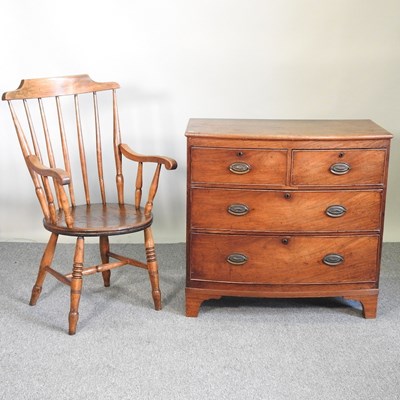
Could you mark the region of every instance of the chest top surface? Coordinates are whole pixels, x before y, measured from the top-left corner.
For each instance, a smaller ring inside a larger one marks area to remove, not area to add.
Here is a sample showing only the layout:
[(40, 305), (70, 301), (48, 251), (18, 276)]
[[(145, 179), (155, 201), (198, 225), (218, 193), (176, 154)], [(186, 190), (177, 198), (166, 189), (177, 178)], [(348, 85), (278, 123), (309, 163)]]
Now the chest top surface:
[(393, 135), (372, 121), (367, 119), (357, 120), (286, 120), (264, 119), (190, 119), (187, 127), (186, 134), (187, 138), (205, 137), (223, 139), (236, 139), (240, 136), (241, 139), (262, 140), (302, 140), (306, 139), (315, 140), (334, 140), (391, 139)]

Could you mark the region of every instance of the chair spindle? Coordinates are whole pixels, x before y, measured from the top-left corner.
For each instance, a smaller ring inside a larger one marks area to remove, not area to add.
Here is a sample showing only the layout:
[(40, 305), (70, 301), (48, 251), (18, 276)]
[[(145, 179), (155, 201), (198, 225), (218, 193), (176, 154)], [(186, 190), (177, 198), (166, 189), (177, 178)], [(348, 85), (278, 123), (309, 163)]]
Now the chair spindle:
[(106, 203), (106, 199), (103, 168), (102, 151), (101, 134), (100, 127), (99, 112), (96, 92), (93, 92), (93, 99), (94, 109), (95, 121), (96, 143), (96, 155), (98, 171), (98, 175), (102, 202), (105, 206)]
[(65, 169), (70, 176), (69, 191), (70, 196), (71, 206), (75, 206), (76, 204), (75, 199), (74, 188), (72, 179), (70, 159), (69, 154), (64, 122), (61, 105), (59, 96), (55, 96), (56, 102), (58, 121), (59, 126), (61, 143), (63, 156)]
[(124, 202), (124, 178), (122, 172), (122, 155), (119, 149), (119, 146), (121, 142), (121, 139), (119, 123), (117, 102), (116, 91), (114, 88), (112, 92), (113, 94), (113, 138), (114, 152), (116, 167), (116, 181), (118, 197), (118, 203), (122, 205)]
[(83, 138), (81, 121), (78, 96), (75, 93), (74, 98), (75, 110), (76, 124), (78, 139), (79, 153), (81, 165), (83, 183), (85, 192), (86, 204), (90, 205), (90, 198), (88, 178), (87, 170), (86, 155), (84, 146), (84, 142)]
[[(44, 107), (42, 99), (38, 97), (38, 101), (43, 130), (46, 146), (47, 153), (48, 157), (49, 165), (52, 168), (56, 168), (55, 158), (54, 155), (48, 126)], [(58, 207), (61, 208), (61, 201), (58, 188), (57, 190), (57, 185), (54, 181), (56, 195), (57, 199)], [(47, 187), (48, 183), (43, 181), (44, 188), (47, 196), (47, 190), (51, 190)], [(49, 205), (51, 210), (52, 201), (49, 200)]]
[(42, 158), (39, 145), (38, 143), (36, 134), (29, 107), (28, 102), (25, 98), (23, 101), (26, 117), (27, 119), (30, 132), (33, 146), (34, 150), (34, 153), (38, 156), (41, 161), (43, 159)]
[[(31, 152), (27, 141), (20, 123), (16, 112), (10, 100), (8, 103), (17, 134), (20, 145), (25, 160), (27, 163), (27, 158)], [(28, 169), (34, 184), (36, 194), (43, 212), (44, 216), (50, 219), (50, 210), (46, 198), (47, 197), (44, 191), (37, 174), (28, 166)]]

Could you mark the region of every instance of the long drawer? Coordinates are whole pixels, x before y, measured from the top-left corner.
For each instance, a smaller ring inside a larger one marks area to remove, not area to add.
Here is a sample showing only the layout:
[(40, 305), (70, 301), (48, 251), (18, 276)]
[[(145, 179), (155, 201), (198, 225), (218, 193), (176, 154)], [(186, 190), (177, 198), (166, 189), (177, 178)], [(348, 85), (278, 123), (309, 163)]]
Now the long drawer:
[(281, 191), (196, 188), (191, 190), (191, 227), (195, 229), (207, 229), (214, 230), (275, 232), (298, 231), (342, 232), (349, 231), (379, 231), (381, 223), (382, 190), (314, 191)]
[(336, 186), (361, 185), (383, 185), (384, 179), (386, 153), (385, 149), (341, 149), (336, 150), (293, 150), (293, 160), (291, 184), (301, 186), (320, 185), (325, 186), (329, 185)]
[(282, 237), (200, 234), (192, 233), (191, 238), (190, 265), (190, 279), (204, 281), (256, 284), (324, 284), (367, 282), (374, 282), (377, 278), (377, 272), (379, 239), (378, 235), (364, 236), (339, 236), (335, 237), (313, 236), (286, 236)]

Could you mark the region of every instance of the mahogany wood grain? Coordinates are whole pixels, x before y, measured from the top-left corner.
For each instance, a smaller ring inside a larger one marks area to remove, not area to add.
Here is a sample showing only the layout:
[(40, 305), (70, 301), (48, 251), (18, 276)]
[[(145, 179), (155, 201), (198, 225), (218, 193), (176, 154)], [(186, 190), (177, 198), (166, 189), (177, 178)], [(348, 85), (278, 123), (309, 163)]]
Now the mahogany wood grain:
[[(359, 301), (362, 305), (364, 318), (376, 317), (389, 152), (392, 134), (368, 120), (247, 120), (191, 119), (186, 130), (188, 166), (187, 185), (187, 243), (186, 316), (196, 317), (203, 301), (228, 296), (259, 297), (342, 297)], [(232, 173), (231, 165), (239, 162), (237, 170)]]
[[(220, 136), (217, 135), (207, 136), (207, 145), (213, 148), (217, 147), (221, 148), (234, 148), (239, 150), (244, 149), (282, 149), (286, 150), (291, 149), (321, 149), (320, 140), (305, 140), (300, 138), (290, 137), (284, 137), (278, 140), (279, 136), (265, 137), (264, 140), (258, 139), (251, 135), (243, 137), (238, 134), (229, 139), (222, 135)], [(351, 142), (351, 148), (380, 149), (387, 148), (390, 144), (390, 138), (375, 139), (377, 138), (352, 140), (341, 137), (336, 138), (332, 137), (331, 139), (324, 141), (324, 150), (348, 149)], [(191, 146), (204, 147), (204, 139), (197, 134), (190, 134), (188, 137)]]
[[(259, 184), (273, 186), (284, 186), (286, 182), (287, 168), (287, 150), (255, 150), (242, 148), (236, 149), (206, 148), (208, 147), (195, 147), (191, 149), (192, 179), (193, 183), (227, 183), (233, 185), (238, 185), (249, 184), (254, 185)], [(234, 163), (248, 167), (248, 172), (242, 173), (235, 173), (230, 170), (230, 166)]]
[[(376, 266), (378, 254), (379, 236), (332, 236), (328, 237), (318, 236), (287, 236), (283, 237), (269, 236), (255, 236), (211, 234), (193, 234), (191, 241), (192, 248), (190, 262), (192, 266), (190, 273), (190, 280), (198, 280), (220, 282), (231, 282), (249, 284), (287, 284), (344, 283), (375, 282), (377, 278)], [(335, 266), (326, 265), (323, 261), (325, 256), (333, 253), (343, 256), (343, 262)], [(228, 257), (233, 254), (241, 254), (247, 257), (247, 261), (240, 265), (233, 265), (228, 262)]]
[[(307, 231), (340, 232), (379, 231), (381, 226), (382, 190), (304, 191), (277, 191), (238, 189), (233, 190), (212, 188), (193, 188), (191, 193), (192, 213), (191, 223), (193, 229), (201, 229), (227, 231), (280, 232), (296, 231), (301, 232)], [(331, 206), (340, 206), (344, 208), (343, 214), (332, 217), (328, 215)], [(234, 214), (229, 211), (236, 206), (244, 208), (244, 214)]]
[(376, 318), (378, 295), (378, 289), (352, 289), (348, 288), (332, 289), (319, 286), (317, 291), (314, 284), (312, 291), (297, 290), (276, 290), (276, 285), (267, 287), (258, 285), (257, 290), (251, 290), (250, 286), (246, 291), (242, 287), (238, 289), (227, 288), (218, 288), (186, 287), (185, 293), (186, 297), (186, 317), (197, 317), (199, 313), (201, 304), (207, 300), (219, 300), (224, 296), (228, 297), (283, 298), (292, 298), (296, 299), (313, 297), (316, 298), (331, 298), (342, 297), (345, 299), (359, 301), (363, 308), (363, 314), (364, 318), (371, 319)]
[(363, 314), (364, 318), (368, 319), (372, 319), (376, 318), (377, 314), (378, 298), (378, 294), (372, 294), (370, 295), (346, 296), (343, 298), (351, 300), (356, 300), (360, 302), (362, 306), (363, 310)]
[(198, 317), (200, 307), (203, 301), (213, 299), (217, 300), (221, 299), (222, 295), (216, 292), (214, 293), (210, 291), (205, 291), (194, 289), (187, 287), (185, 291), (186, 299), (186, 317)]
[(384, 129), (372, 121), (367, 119), (359, 120), (288, 120), (242, 119), (200, 119), (192, 118), (189, 121), (186, 131), (186, 137), (218, 138), (229, 139), (249, 139), (265, 141), (266, 140), (275, 140), (279, 141), (288, 139), (295, 140), (341, 140), (352, 141), (362, 139), (376, 139), (380, 140), (385, 139), (391, 139), (392, 135)]
[[(316, 150), (311, 151), (297, 150), (293, 152), (293, 165), (292, 184), (297, 186), (324, 185), (347, 186), (351, 185), (355, 186), (368, 185), (383, 185), (384, 179), (386, 153), (386, 149), (372, 150), (365, 149), (361, 150), (354, 150), (350, 149), (345, 151), (331, 150), (320, 151)], [(330, 171), (330, 167), (343, 163), (348, 165), (349, 170), (343, 174), (336, 175)]]
[[(122, 142), (121, 138), (116, 90), (120, 87), (116, 82), (94, 82), (87, 74), (62, 77), (22, 80), (17, 90), (4, 93), (2, 99), (8, 102), (11, 114), (24, 159), (32, 179), (37, 197), (42, 210), (44, 227), (52, 233), (41, 262), (37, 279), (33, 289), (30, 305), (36, 304), (47, 272), (63, 283), (71, 287), (71, 301), (69, 319), (69, 334), (75, 334), (79, 315), (78, 311), (83, 277), (98, 272), (102, 273), (105, 287), (110, 285), (110, 270), (127, 265), (148, 269), (155, 309), (161, 309), (161, 294), (158, 280), (158, 267), (155, 254), (155, 247), (151, 229), (153, 218), (152, 212), (162, 166), (169, 170), (176, 169), (177, 163), (172, 158), (161, 156), (140, 155)], [(119, 255), (110, 251), (109, 236), (121, 235), (143, 231), (146, 254), (146, 262)], [(59, 235), (75, 236), (77, 239), (72, 271), (64, 275), (51, 267)], [(84, 237), (99, 236), (100, 263), (94, 266), (84, 267)], [(138, 166), (135, 186), (134, 204), (125, 201), (125, 186), (123, 158), (130, 160), (130, 167)], [(112, 185), (106, 183), (106, 176), (111, 171), (105, 161), (111, 157), (114, 162), (114, 181)], [(143, 171), (150, 163), (154, 169), (151, 180), (143, 179)], [(146, 204), (141, 205), (143, 184), (149, 189)], [(106, 199), (116, 197), (118, 202), (110, 202)], [(116, 258), (117, 262), (110, 262), (110, 258)]]

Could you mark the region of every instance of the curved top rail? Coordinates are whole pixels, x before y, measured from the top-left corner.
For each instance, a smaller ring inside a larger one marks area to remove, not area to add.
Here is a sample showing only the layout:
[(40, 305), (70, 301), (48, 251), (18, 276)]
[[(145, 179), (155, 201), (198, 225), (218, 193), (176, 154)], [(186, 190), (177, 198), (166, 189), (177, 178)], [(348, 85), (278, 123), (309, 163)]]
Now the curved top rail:
[(2, 97), (3, 100), (10, 100), (25, 99), (40, 98), (58, 96), (80, 94), (106, 90), (117, 89), (120, 87), (118, 83), (112, 82), (101, 83), (93, 81), (86, 73), (81, 75), (64, 76), (58, 77), (48, 78), (26, 79), (22, 80), (18, 88), (13, 91), (5, 92)]

